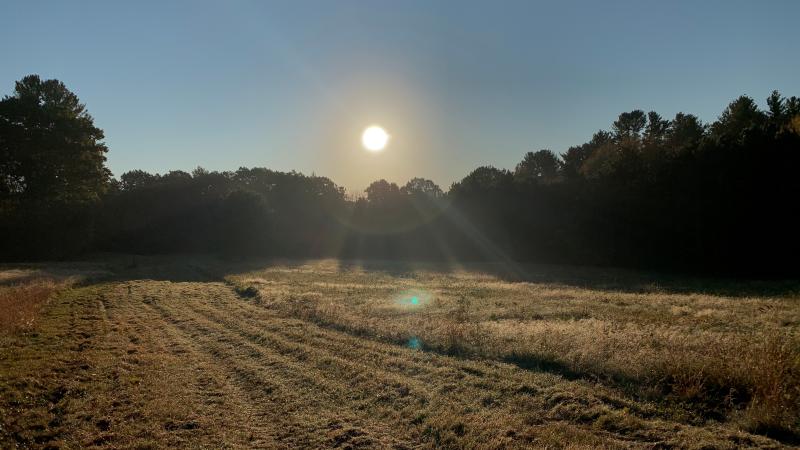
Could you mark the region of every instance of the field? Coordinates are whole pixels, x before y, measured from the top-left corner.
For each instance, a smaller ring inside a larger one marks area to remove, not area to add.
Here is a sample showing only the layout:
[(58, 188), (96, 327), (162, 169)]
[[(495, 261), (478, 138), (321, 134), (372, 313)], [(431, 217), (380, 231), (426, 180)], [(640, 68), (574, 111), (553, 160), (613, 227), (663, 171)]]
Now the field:
[(436, 448), (779, 448), (797, 445), (800, 425), (800, 291), (794, 282), (750, 283), (657, 276), (648, 273), (552, 266), (460, 265), (391, 262), (303, 261), (226, 261), (197, 257), (113, 257), (89, 262), (0, 267), (0, 447), (213, 448)]

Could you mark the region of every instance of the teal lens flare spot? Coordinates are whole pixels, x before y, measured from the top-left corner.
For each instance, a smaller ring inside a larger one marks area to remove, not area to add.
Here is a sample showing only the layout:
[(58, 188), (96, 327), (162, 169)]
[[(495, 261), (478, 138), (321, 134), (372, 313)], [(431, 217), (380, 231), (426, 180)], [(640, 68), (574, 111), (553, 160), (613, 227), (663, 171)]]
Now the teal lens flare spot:
[(391, 300), (393, 304), (404, 309), (410, 313), (416, 313), (422, 308), (424, 308), (430, 305), (433, 299), (430, 293), (417, 289), (412, 289), (402, 292), (398, 292)]

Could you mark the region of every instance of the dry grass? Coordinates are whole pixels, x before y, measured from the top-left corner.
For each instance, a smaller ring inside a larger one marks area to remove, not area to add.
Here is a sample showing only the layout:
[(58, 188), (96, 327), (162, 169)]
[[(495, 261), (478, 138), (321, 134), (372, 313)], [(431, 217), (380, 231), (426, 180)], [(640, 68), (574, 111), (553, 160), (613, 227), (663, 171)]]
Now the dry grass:
[(581, 285), (542, 271), (537, 282), (510, 281), (486, 268), (443, 272), (430, 265), (411, 269), (392, 264), (370, 267), (333, 261), (234, 264), (194, 258), (140, 258), (136, 264), (113, 263), (114, 276), (100, 284), (83, 283), (57, 292), (41, 310), (34, 332), (11, 335), (0, 341), (0, 447), (5, 448), (398, 448), (779, 448), (790, 445), (797, 418), (797, 302), (791, 295), (735, 297), (649, 288), (630, 292), (589, 283), (583, 270)]
[(42, 307), (59, 286), (54, 280), (37, 280), (14, 286), (0, 287), (0, 334), (7, 334), (31, 330)]
[(0, 336), (30, 331), (34, 329), (36, 321), (43, 307), (55, 293), (87, 280), (108, 275), (108, 271), (104, 264), (87, 262), (63, 263), (31, 264), (16, 266), (6, 266), (0, 265)]
[[(800, 430), (800, 308), (796, 294), (739, 297), (693, 292), (670, 292), (651, 283), (635, 292), (590, 285), (583, 276), (581, 284), (511, 281), (479, 271), (400, 270), (390, 263), (371, 271), (326, 260), (292, 268), (279, 266), (227, 277), (236, 285), (259, 288), (262, 303), (290, 315), (354, 334), (396, 343), (406, 343), (442, 353), (511, 362), (530, 369), (547, 370), (573, 378), (589, 379), (621, 389), (636, 398), (658, 402), (668, 415), (695, 424), (710, 420), (734, 421), (752, 430), (771, 435), (796, 435)], [(545, 271), (553, 268), (532, 267), (528, 269)], [(536, 278), (547, 279), (547, 274), (534, 274)]]

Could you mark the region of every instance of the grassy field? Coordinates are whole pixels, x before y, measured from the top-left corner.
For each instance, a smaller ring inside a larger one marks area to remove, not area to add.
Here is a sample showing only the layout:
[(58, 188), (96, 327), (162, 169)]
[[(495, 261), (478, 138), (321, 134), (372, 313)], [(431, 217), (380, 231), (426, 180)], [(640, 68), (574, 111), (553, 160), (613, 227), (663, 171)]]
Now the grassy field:
[(466, 267), (393, 262), (299, 261), (223, 261), (198, 257), (142, 258), (118, 257), (97, 262), (0, 268), (0, 447), (212, 448), (340, 447), (345, 448), (779, 448), (797, 445), (800, 428), (800, 292), (794, 283), (745, 283), (661, 277), (639, 272), (546, 266), (471, 265)]

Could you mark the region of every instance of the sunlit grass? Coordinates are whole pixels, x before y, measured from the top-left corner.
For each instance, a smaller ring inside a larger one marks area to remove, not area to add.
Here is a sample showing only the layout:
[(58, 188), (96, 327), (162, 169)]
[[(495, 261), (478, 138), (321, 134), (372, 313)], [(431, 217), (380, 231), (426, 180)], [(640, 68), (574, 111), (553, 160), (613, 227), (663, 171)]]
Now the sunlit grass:
[(86, 264), (63, 264), (31, 265), (24, 267), (0, 267), (0, 334), (8, 334), (32, 330), (42, 308), (57, 291), (62, 290), (90, 277), (103, 273), (98, 266)]
[[(797, 309), (793, 292), (770, 282), (762, 295), (735, 285), (704, 291), (584, 269), (535, 267), (527, 282), (509, 278), (486, 265), (447, 271), (430, 264), (410, 267), (401, 263), (358, 264), (342, 261), (226, 262), (196, 257), (137, 257), (108, 262), (111, 272), (102, 282), (86, 281), (54, 293), (38, 311), (32, 330), (0, 338), (0, 447), (227, 448), (611, 448), (780, 448), (797, 440)], [(27, 271), (4, 281), (16, 285), (36, 279)], [(720, 295), (722, 291), (749, 293), (745, 296)], [(36, 274), (57, 272), (42, 266)]]
[(12, 333), (32, 329), (39, 312), (46, 301), (60, 285), (52, 280), (37, 280), (22, 284), (5, 287), (0, 287), (0, 333)]
[[(574, 269), (574, 280), (523, 282), (479, 270), (438, 271), (430, 268), (419, 270), (390, 264), (370, 270), (357, 266), (338, 267), (328, 260), (290, 267), (275, 266), (228, 277), (234, 282), (257, 288), (263, 304), (289, 315), (355, 334), (445, 354), (512, 362), (524, 367), (553, 371), (571, 377), (590, 379), (624, 390), (634, 397), (663, 403), (671, 414), (693, 422), (714, 419), (738, 421), (750, 429), (797, 431), (800, 395), (800, 310), (796, 294), (739, 297), (659, 287), (657, 280), (623, 289), (624, 279), (613, 288), (606, 287), (602, 272)], [(545, 280), (548, 267), (532, 268)], [(425, 292), (426, 298), (414, 296), (412, 292)]]

